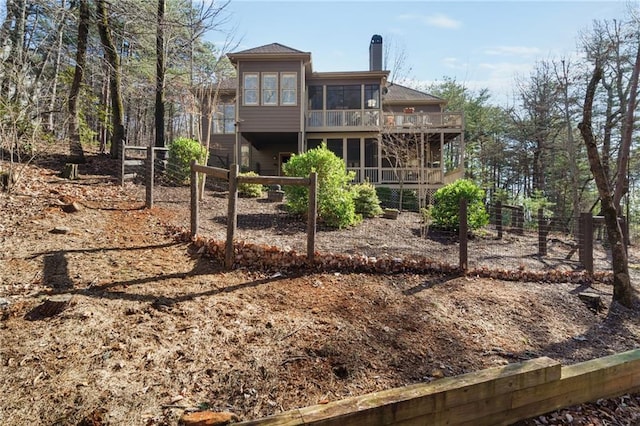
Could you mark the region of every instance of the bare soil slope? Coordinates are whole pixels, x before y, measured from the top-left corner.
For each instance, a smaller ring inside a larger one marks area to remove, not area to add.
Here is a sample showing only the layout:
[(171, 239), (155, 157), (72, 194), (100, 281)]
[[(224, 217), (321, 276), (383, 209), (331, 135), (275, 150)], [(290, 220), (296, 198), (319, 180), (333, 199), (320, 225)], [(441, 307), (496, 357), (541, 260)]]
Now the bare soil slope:
[[(245, 420), (303, 406), (546, 355), (568, 364), (638, 347), (640, 340), (639, 311), (609, 306), (612, 288), (596, 284), (589, 290), (601, 294), (608, 309), (594, 314), (576, 296), (586, 286), (416, 275), (371, 275), (338, 273), (292, 276), (281, 273), (240, 270), (227, 272), (171, 236), (166, 227), (187, 213), (177, 208), (144, 210), (131, 194), (131, 188), (114, 186), (94, 165), (81, 166), (81, 180), (64, 181), (46, 167), (28, 167), (15, 193), (0, 196), (0, 425), (52, 424), (173, 425), (184, 411), (206, 408), (233, 412)], [(640, 416), (638, 396), (628, 396), (569, 409), (530, 420), (526, 424), (634, 424)], [(43, 303), (54, 295), (62, 306), (59, 312)], [(388, 240), (395, 238), (393, 227), (386, 227)]]

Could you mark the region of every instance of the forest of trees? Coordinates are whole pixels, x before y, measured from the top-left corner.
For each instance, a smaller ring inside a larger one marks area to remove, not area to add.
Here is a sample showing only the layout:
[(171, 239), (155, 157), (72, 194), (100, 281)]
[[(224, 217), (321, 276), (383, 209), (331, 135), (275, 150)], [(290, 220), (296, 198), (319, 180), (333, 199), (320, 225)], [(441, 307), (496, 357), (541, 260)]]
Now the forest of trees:
[[(127, 0), (112, 2), (101, 0), (6, 0), (0, 14), (0, 140), (2, 151), (26, 155), (48, 140), (68, 140), (74, 160), (82, 161), (82, 145), (98, 144), (102, 152), (116, 154), (123, 139), (132, 144), (145, 145), (154, 140), (160, 145), (179, 136), (200, 137), (199, 122), (202, 116), (197, 98), (205, 86), (214, 86), (234, 72), (224, 55), (233, 47), (233, 29), (229, 28), (228, 1), (158, 0)], [(205, 40), (206, 32), (221, 32), (224, 43), (216, 45)]]
[[(212, 117), (199, 109), (197, 98), (234, 74), (225, 54), (237, 46), (232, 45), (234, 34), (227, 11), (228, 0), (216, 1), (176, 0), (125, 0), (114, 2), (102, 0), (6, 0), (0, 14), (0, 151), (2, 158), (31, 155), (49, 141), (68, 141), (73, 161), (82, 162), (83, 147), (92, 144), (115, 157), (122, 142), (161, 146), (180, 136), (192, 137), (208, 144), (208, 136), (201, 134), (201, 122)], [(635, 120), (640, 41), (640, 20), (631, 7), (626, 15), (612, 21), (596, 21), (577, 36), (580, 46), (574, 57), (541, 59), (528, 76), (514, 76), (513, 99), (510, 105), (494, 105), (489, 89), (471, 90), (452, 78), (417, 88), (449, 100), (448, 109), (465, 112), (466, 174), (487, 191), (489, 199), (520, 203), (533, 200), (543, 205), (570, 230), (575, 229), (579, 212), (626, 214), (637, 224), (640, 205), (637, 189), (640, 170)], [(205, 34), (215, 32), (225, 42), (215, 45), (205, 40)], [(389, 61), (393, 65), (404, 64), (408, 59), (400, 55), (401, 60)]]

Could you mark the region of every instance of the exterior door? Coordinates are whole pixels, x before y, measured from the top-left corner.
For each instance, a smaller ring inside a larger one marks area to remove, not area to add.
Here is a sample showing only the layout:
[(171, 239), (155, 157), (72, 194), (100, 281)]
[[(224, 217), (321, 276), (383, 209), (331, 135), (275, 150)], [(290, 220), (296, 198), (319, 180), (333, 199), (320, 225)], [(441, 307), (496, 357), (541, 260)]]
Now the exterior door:
[(283, 169), (283, 165), (290, 159), (293, 153), (289, 152), (280, 152), (279, 154), (278, 171), (278, 175), (282, 176), (283, 175), (284, 175)]

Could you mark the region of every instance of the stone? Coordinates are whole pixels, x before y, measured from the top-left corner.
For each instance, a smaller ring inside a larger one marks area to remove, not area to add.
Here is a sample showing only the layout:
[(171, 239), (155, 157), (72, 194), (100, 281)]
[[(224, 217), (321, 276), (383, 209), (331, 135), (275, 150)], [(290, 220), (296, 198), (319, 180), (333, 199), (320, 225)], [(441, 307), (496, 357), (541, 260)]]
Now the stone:
[(56, 234), (67, 234), (70, 232), (70, 228), (61, 226), (57, 227), (56, 227), (50, 231), (51, 233)]
[(69, 204), (66, 204), (61, 207), (64, 212), (69, 213), (74, 213), (79, 211), (82, 210), (82, 205), (77, 202), (73, 202)]
[(220, 426), (239, 421), (238, 416), (232, 413), (226, 412), (198, 411), (200, 412), (186, 413), (181, 417), (179, 424), (185, 426)]

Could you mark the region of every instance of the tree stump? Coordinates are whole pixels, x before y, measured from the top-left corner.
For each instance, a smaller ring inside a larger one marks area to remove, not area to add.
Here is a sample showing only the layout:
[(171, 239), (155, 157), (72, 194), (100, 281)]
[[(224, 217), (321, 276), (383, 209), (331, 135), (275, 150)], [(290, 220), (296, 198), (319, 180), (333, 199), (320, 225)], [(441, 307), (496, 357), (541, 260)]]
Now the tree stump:
[(3, 191), (8, 191), (12, 185), (15, 181), (15, 177), (11, 171), (3, 171), (1, 172), (0, 173), (0, 189)]
[(78, 164), (72, 163), (66, 163), (60, 175), (63, 178), (73, 180), (78, 179)]
[(597, 313), (602, 312), (605, 308), (604, 304), (601, 299), (600, 295), (593, 293), (584, 292), (577, 295), (585, 304), (589, 309)]

